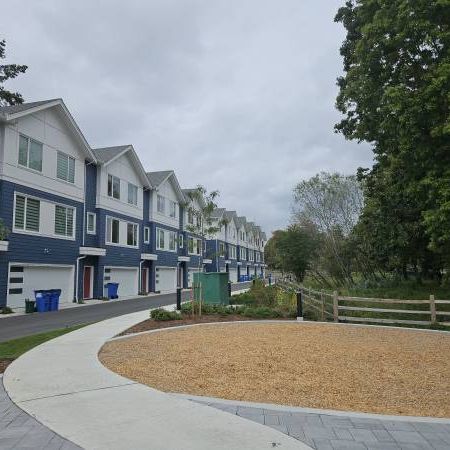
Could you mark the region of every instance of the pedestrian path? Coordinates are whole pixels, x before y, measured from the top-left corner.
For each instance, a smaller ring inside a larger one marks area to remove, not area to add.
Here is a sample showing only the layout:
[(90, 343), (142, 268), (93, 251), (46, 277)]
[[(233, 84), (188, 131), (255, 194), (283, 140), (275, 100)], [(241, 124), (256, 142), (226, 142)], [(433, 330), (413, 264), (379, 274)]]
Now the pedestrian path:
[[(266, 425), (293, 437), (317, 450), (446, 450), (450, 450), (450, 420), (420, 418), (408, 420), (393, 416), (384, 416), (379, 415), (350, 413), (341, 412), (334, 414), (325, 411), (311, 412), (312, 410), (304, 408), (277, 407), (273, 405), (256, 404), (245, 402), (236, 402), (217, 399), (197, 397), (190, 397), (194, 401), (209, 405), (211, 407)], [(187, 398), (190, 396), (174, 394), (180, 397)]]
[(5, 391), (3, 384), (2, 376), (0, 374), (0, 449), (5, 450), (20, 450), (25, 449), (44, 450), (80, 450), (80, 447), (61, 437), (40, 423), (14, 404), (10, 399)]

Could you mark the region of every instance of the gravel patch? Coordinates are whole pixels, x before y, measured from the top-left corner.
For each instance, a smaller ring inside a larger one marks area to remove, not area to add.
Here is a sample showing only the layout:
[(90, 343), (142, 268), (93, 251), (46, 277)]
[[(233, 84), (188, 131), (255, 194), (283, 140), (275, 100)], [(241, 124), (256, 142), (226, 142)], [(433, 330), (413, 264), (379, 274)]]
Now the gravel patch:
[(450, 391), (450, 337), (444, 334), (365, 327), (351, 327), (315, 324), (279, 323), (236, 324), (205, 326), (142, 335), (107, 343), (99, 355), (101, 361), (110, 369), (126, 377), (162, 390), (230, 399), (307, 407), (388, 414), (441, 417), (450, 417), (450, 403), (447, 396)]

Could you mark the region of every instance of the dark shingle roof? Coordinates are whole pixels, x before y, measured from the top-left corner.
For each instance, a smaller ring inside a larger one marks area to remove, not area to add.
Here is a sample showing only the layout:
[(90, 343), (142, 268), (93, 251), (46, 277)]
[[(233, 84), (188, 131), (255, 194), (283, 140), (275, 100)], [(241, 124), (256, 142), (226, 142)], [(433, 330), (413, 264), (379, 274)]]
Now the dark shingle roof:
[(53, 99), (41, 101), (25, 103), (16, 105), (8, 106), (0, 106), (0, 115), (6, 116), (6, 115), (18, 113), (22, 112), (50, 103), (61, 100), (61, 99), (56, 98), (58, 99)]
[(116, 146), (100, 148), (93, 149), (93, 151), (96, 157), (100, 162), (105, 163), (106, 163), (113, 159), (118, 155), (131, 146), (132, 145), (124, 145), (122, 146)]
[(212, 218), (216, 218), (220, 219), (224, 214), (225, 212), (225, 208), (216, 208), (216, 209), (212, 211), (211, 216)]
[(173, 173), (173, 171), (172, 170), (168, 170), (166, 171), (162, 171), (148, 172), (146, 173), (151, 185), (155, 187), (158, 187), (169, 175)]

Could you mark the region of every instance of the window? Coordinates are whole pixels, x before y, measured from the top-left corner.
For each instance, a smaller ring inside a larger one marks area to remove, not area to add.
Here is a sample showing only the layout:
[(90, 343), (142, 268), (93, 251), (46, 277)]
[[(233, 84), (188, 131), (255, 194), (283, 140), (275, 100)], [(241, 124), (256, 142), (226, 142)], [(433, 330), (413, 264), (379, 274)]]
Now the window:
[(157, 197), (157, 209), (158, 213), (165, 214), (165, 199), (163, 196), (159, 195)]
[(19, 137), (19, 156), (18, 161), (19, 165), (33, 169), (42, 172), (42, 164), (43, 144), (33, 140), (25, 136), (21, 135)]
[(196, 253), (197, 255), (201, 255), (202, 244), (202, 240), (201, 239), (197, 239)]
[(23, 230), (39, 232), (40, 228), (40, 201), (32, 198), (24, 197), (26, 196), (17, 195), (15, 199), (15, 217), (14, 224), (15, 228)]
[(157, 228), (157, 249), (162, 250), (164, 250), (165, 239), (165, 235), (164, 230)]
[(183, 234), (179, 234), (179, 240), (178, 242), (179, 248), (184, 248), (184, 236)]
[(171, 201), (169, 202), (170, 208), (170, 217), (175, 218), (176, 218), (177, 214), (176, 213), (177, 207), (177, 203), (173, 201)]
[(57, 172), (56, 174), (57, 178), (74, 184), (75, 178), (75, 159), (63, 153), (58, 151), (57, 154)]
[(219, 256), (220, 256), (224, 257), (225, 255), (225, 244), (221, 242), (219, 244)]
[(131, 183), (128, 183), (128, 203), (137, 206), (138, 200), (137, 202), (138, 192), (138, 187)]
[(150, 229), (149, 227), (145, 227), (144, 230), (144, 243), (148, 244), (150, 241)]
[(91, 212), (88, 212), (87, 215), (87, 233), (90, 234), (96, 234), (96, 214)]
[(116, 199), (120, 200), (120, 180), (118, 177), (108, 174), (108, 196)]
[(246, 255), (245, 248), (240, 248), (240, 260), (246, 260)]
[(170, 251), (174, 251), (176, 250), (176, 246), (177, 234), (178, 233), (170, 231), (172, 232), (169, 232), (169, 249)]
[(188, 239), (188, 252), (191, 254), (195, 253), (194, 252), (194, 238), (190, 237)]
[(229, 246), (229, 255), (230, 259), (236, 259), (236, 247), (234, 246)]
[(110, 243), (119, 244), (119, 224), (120, 226), (119, 220), (108, 217), (107, 220), (107, 242)]
[(71, 237), (73, 236), (74, 208), (65, 207), (60, 205), (55, 205), (55, 219), (54, 228), (55, 234), (63, 236)]
[(136, 247), (137, 245), (138, 224), (129, 223), (127, 223), (127, 245)]
[(188, 220), (187, 218), (188, 224), (193, 225), (194, 223), (194, 214), (192, 210), (189, 210), (188, 213)]

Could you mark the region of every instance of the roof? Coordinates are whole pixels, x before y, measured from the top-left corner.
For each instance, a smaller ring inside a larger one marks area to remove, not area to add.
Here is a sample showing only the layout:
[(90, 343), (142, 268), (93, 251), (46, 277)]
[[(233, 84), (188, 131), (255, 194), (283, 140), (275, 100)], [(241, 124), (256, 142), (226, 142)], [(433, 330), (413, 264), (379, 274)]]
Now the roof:
[(175, 173), (171, 170), (165, 170), (167, 171), (163, 171), (147, 172), (146, 174), (152, 186), (157, 187), (161, 185), (170, 175)]
[(215, 218), (220, 219), (222, 218), (226, 210), (224, 209), (226, 208), (217, 208), (213, 210), (211, 214), (211, 218)]
[(241, 217), (237, 217), (237, 221), (240, 226), (244, 226), (244, 228), (247, 222), (247, 220), (245, 216), (239, 216)]
[(0, 115), (6, 117), (13, 114), (20, 113), (52, 103), (62, 101), (62, 99), (48, 99), (50, 100), (39, 101), (19, 104), (15, 105), (7, 106), (0, 106)]
[(139, 174), (142, 182), (144, 186), (148, 187), (152, 187), (152, 185), (148, 178), (140, 160), (131, 144), (127, 145), (115, 146), (109, 147), (105, 147), (93, 149), (93, 151), (98, 161), (102, 164), (106, 166), (126, 153), (130, 153), (134, 164), (135, 168)]
[(121, 146), (106, 147), (93, 149), (93, 151), (99, 162), (104, 163), (104, 164), (109, 162), (117, 157), (121, 154), (125, 152), (131, 145), (125, 145)]
[(199, 196), (199, 189), (197, 188), (189, 188), (185, 189), (181, 189), (184, 195), (186, 203), (189, 203), (192, 199), (194, 196), (202, 208), (205, 207), (205, 202), (203, 196)]
[(90, 161), (97, 162), (94, 154), (91, 148), (80, 129), (61, 98), (56, 98), (42, 101), (32, 102), (9, 106), (4, 106), (0, 107), (0, 121), (8, 122), (29, 114), (36, 113), (47, 108), (58, 107), (60, 112), (62, 112), (64, 118), (67, 124), (74, 134), (84, 151), (86, 156)]
[(231, 222), (233, 219), (236, 224), (237, 222), (237, 215), (236, 211), (231, 211), (225, 210), (224, 213), (224, 215), (228, 222)]

